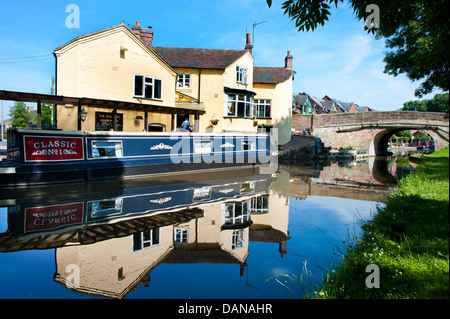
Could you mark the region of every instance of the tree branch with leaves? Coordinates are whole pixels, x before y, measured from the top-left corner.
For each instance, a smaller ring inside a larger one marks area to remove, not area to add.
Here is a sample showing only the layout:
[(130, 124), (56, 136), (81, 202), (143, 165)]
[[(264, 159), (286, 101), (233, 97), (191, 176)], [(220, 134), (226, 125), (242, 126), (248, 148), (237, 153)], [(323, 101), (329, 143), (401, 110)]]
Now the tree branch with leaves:
[[(384, 54), (385, 73), (396, 76), (403, 73), (412, 81), (424, 80), (415, 91), (415, 96), (420, 97), (437, 89), (444, 91), (449, 91), (449, 29), (448, 0), (416, 0), (402, 1), (380, 0), (347, 0), (350, 6), (358, 20), (365, 20), (368, 15), (366, 11), (369, 5), (376, 5), (380, 10), (380, 24), (376, 28), (365, 25), (364, 29), (373, 34), (378, 39), (386, 38), (386, 47), (390, 50)], [(281, 8), (294, 22), (299, 31), (314, 31), (319, 25), (323, 26), (329, 20), (331, 5), (336, 6), (344, 0), (286, 0), (281, 4)], [(272, 0), (266, 0), (268, 6), (272, 7)]]

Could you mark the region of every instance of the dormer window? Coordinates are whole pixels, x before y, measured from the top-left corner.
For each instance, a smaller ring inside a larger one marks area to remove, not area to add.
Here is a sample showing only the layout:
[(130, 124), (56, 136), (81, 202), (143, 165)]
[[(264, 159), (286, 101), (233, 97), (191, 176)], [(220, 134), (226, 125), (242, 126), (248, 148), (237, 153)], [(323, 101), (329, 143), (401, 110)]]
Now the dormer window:
[(236, 66), (236, 82), (242, 84), (247, 85), (247, 76), (248, 72), (247, 68), (240, 66)]

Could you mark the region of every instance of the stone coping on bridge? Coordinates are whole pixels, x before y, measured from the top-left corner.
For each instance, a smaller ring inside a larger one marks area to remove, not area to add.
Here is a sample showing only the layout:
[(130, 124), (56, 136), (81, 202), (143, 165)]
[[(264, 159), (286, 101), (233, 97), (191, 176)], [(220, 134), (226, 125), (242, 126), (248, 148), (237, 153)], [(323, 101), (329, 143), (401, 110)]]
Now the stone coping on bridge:
[[(400, 111), (381, 111), (377, 112), (367, 112), (347, 113), (325, 114), (302, 115), (298, 114), (293, 115), (293, 127), (297, 130), (302, 130), (307, 128), (311, 128), (323, 126), (339, 126), (363, 124), (376, 124), (380, 125), (384, 123), (407, 125), (416, 124), (421, 125), (426, 124), (447, 127), (449, 126), (449, 120), (446, 113), (430, 112)], [(310, 119), (310, 123), (308, 123), (308, 118)]]

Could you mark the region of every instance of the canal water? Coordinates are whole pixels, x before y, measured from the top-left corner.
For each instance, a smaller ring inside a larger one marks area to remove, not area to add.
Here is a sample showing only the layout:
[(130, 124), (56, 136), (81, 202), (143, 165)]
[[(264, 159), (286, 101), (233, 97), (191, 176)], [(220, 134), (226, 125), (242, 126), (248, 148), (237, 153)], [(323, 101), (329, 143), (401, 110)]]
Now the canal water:
[(305, 268), (310, 271), (314, 280), (320, 280), (328, 263), (342, 257), (340, 251), (348, 240), (359, 234), (362, 220), (371, 218), (376, 209), (394, 189), (396, 177), (414, 168), (412, 163), (404, 161), (399, 165), (391, 158), (384, 159), (373, 158), (356, 162), (333, 163), (325, 165), (313, 162), (300, 165), (279, 165), (276, 175), (254, 170), (228, 171), (224, 173), (205, 174), (187, 179), (183, 178), (142, 180), (118, 183), (98, 183), (8, 191), (2, 190), (0, 197), (0, 298), (139, 298), (160, 299), (220, 298), (224, 299), (295, 298), (302, 297), (297, 292), (289, 290), (282, 284), (287, 278), (279, 275), (302, 276)]

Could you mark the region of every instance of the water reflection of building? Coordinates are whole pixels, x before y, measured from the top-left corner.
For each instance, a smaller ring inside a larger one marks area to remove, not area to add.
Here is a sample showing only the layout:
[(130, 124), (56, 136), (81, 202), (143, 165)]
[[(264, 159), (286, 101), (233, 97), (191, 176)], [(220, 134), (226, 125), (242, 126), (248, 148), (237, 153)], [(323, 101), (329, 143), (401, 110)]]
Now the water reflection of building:
[(108, 194), (98, 193), (81, 202), (60, 202), (55, 198), (50, 206), (27, 199), (19, 200), (9, 210), (8, 232), (0, 235), (0, 249), (4, 252), (28, 249), (42, 249), (55, 248), (56, 271), (54, 280), (64, 285), (72, 282), (74, 266), (79, 274), (77, 285), (70, 288), (78, 293), (111, 298), (121, 298), (141, 284), (149, 286), (151, 271), (161, 263), (231, 263), (240, 265), (240, 275), (244, 274), (250, 241), (280, 242), (281, 252), (285, 251), (287, 236), (288, 208), (286, 197), (276, 194), (277, 190), (273, 186), (275, 178), (268, 176), (248, 176), (223, 180), (219, 183), (181, 184), (174, 188), (164, 186), (155, 191), (155, 186), (126, 190), (122, 196), (113, 197)]
[(253, 223), (250, 227), (250, 241), (278, 243), (281, 257), (285, 255), (287, 251), (287, 242), (290, 237), (288, 232), (289, 212), (289, 174), (285, 171), (281, 170), (270, 191), (269, 194), (260, 196), (257, 200), (259, 207), (253, 211), (251, 216)]

